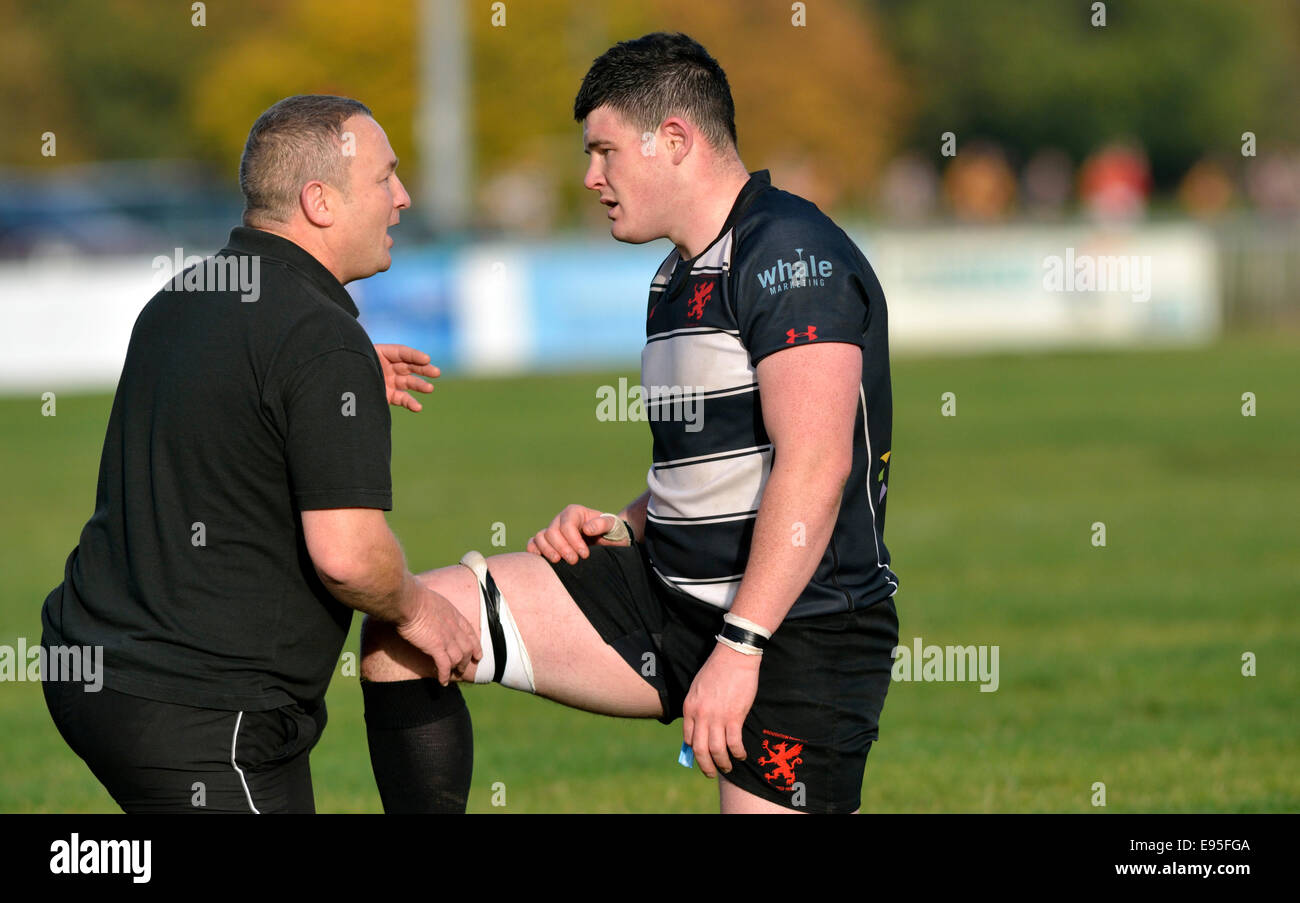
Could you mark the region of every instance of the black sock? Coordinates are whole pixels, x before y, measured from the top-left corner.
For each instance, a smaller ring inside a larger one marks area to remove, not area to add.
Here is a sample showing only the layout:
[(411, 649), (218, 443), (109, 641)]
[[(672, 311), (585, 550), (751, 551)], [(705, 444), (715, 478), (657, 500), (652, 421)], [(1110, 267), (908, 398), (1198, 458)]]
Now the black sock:
[(473, 743), (471, 717), (457, 683), (443, 688), (434, 677), (396, 682), (362, 682), (367, 735), (372, 767), (385, 813), (463, 814), (466, 810), (473, 764)]

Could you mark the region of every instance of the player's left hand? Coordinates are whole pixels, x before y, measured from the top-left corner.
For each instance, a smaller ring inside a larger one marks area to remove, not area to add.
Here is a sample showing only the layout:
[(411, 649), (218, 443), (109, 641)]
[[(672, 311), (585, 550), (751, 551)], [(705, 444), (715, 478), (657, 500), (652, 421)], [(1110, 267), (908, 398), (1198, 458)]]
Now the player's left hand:
[(742, 736), (742, 726), (756, 696), (761, 656), (740, 653), (719, 643), (704, 665), (696, 675), (683, 705), (683, 737), (686, 744), (692, 747), (701, 770), (708, 778), (716, 777), (717, 771), (729, 773), (732, 769), (731, 757), (743, 761), (746, 757)]
[(431, 363), (428, 354), (400, 344), (374, 344), (383, 373), (389, 403), (394, 406), (402, 406), (414, 412), (422, 411), (422, 404), (408, 393), (412, 390), (425, 393), (433, 392), (434, 387), (419, 377), (437, 378), (440, 374), (440, 369)]

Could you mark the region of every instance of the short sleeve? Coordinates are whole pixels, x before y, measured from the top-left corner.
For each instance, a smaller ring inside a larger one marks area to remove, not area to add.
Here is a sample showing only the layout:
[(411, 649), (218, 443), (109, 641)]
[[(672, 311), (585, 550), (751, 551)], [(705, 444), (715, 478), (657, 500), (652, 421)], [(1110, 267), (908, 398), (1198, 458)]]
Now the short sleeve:
[(285, 454), (293, 497), (300, 510), (353, 507), (391, 510), (391, 423), (383, 377), (377, 359), (356, 350), (341, 348), (320, 354), (303, 364), (285, 381), (283, 398), (286, 433)]
[(754, 366), (772, 352), (812, 342), (843, 342), (863, 347), (868, 303), (858, 271), (859, 251), (836, 226), (798, 218), (772, 220), (742, 240), (734, 284), (735, 309), (740, 337)]

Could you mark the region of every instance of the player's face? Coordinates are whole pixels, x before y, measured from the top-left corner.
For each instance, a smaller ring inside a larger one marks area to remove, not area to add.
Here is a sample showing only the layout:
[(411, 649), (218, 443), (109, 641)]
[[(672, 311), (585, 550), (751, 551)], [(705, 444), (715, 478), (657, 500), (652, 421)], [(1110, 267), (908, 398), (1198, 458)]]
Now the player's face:
[(354, 279), (364, 278), (390, 268), (393, 240), (386, 230), (399, 222), (401, 210), (410, 207), (411, 200), (395, 171), (398, 160), (382, 128), (369, 116), (353, 116), (344, 123), (344, 133), (350, 132), (355, 138), (355, 156), (349, 164), (349, 193), (342, 199), (343, 209), (337, 223), (343, 226), (349, 272)]
[(664, 236), (667, 232), (662, 227), (662, 211), (666, 193), (660, 175), (659, 162), (654, 153), (654, 135), (644, 137), (607, 106), (601, 106), (590, 112), (584, 121), (583, 133), (584, 147), (590, 158), (584, 182), (585, 187), (597, 193), (611, 223), (611, 234), (617, 240), (632, 243), (644, 243)]

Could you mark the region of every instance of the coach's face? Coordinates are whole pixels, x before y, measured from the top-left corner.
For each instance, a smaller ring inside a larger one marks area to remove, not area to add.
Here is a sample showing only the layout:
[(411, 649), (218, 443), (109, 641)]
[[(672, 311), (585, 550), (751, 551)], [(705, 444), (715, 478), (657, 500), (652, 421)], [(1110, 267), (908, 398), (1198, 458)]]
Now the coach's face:
[(386, 230), (400, 221), (400, 211), (409, 207), (411, 200), (395, 171), (398, 160), (383, 130), (373, 118), (355, 115), (344, 122), (343, 129), (355, 136), (355, 155), (348, 167), (349, 190), (341, 200), (342, 208), (334, 224), (339, 227), (338, 252), (344, 271), (351, 277), (340, 281), (364, 278), (390, 268), (393, 240)]
[(663, 162), (655, 153), (655, 135), (642, 136), (617, 113), (606, 105), (591, 111), (583, 121), (584, 150), (591, 157), (584, 181), (585, 187), (598, 193), (600, 201), (607, 208), (613, 237), (623, 242), (644, 243), (667, 235), (664, 212), (672, 197), (672, 192), (666, 190)]

